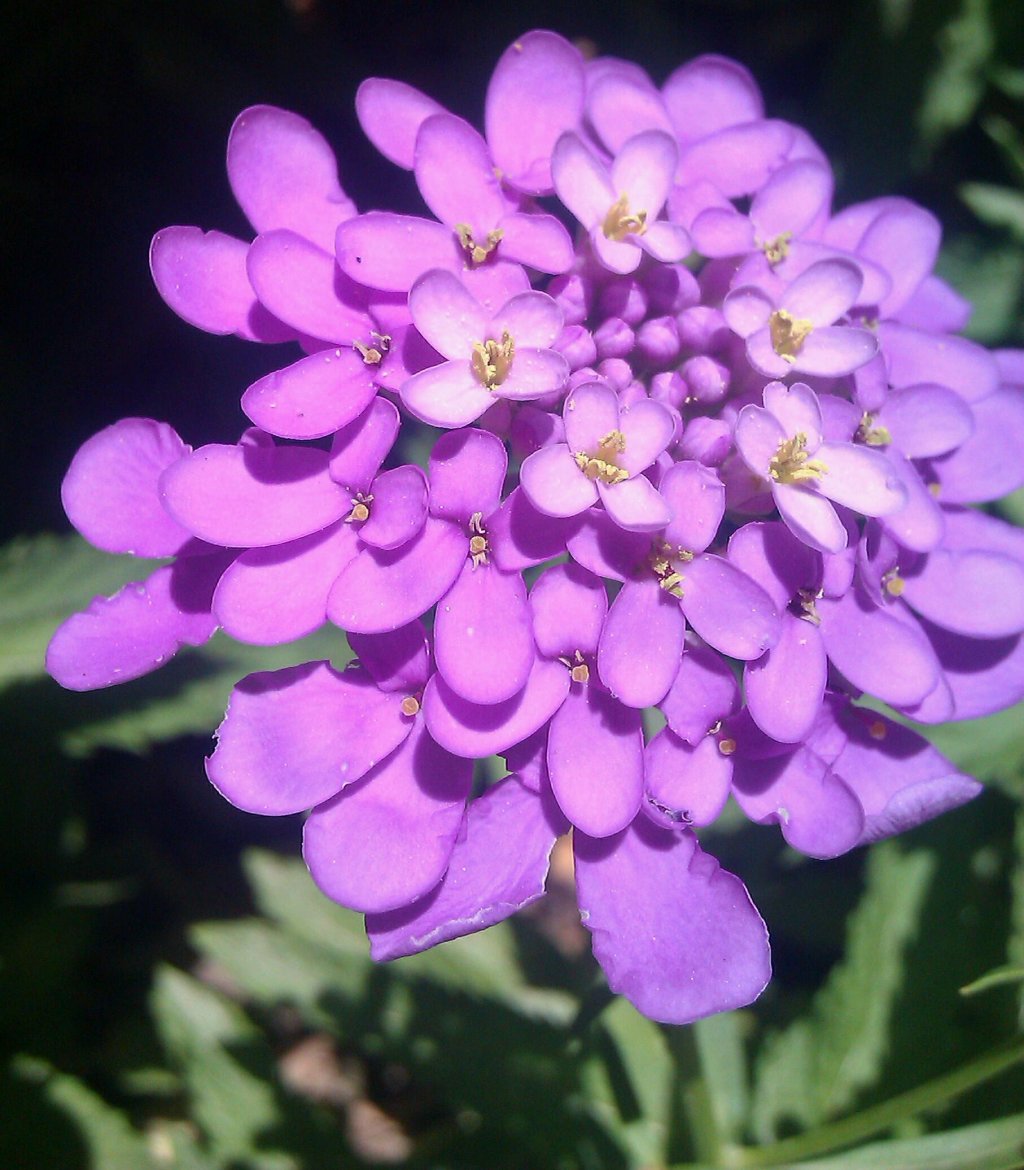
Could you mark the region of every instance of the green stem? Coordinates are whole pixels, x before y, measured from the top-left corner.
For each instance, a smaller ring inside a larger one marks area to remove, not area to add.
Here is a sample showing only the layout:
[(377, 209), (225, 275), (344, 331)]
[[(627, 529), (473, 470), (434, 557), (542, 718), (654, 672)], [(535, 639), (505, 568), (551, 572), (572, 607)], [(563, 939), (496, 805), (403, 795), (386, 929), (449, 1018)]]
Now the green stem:
[(717, 1165), (722, 1155), (723, 1142), (717, 1126), (709, 1091), (700, 1071), (700, 1060), (692, 1025), (681, 1027), (670, 1027), (665, 1029), (666, 1040), (675, 1065), (675, 1101), (687, 1124), (687, 1133), (693, 1154), (699, 1162)]
[(1024, 1060), (1024, 1038), (1006, 1047), (992, 1051), (960, 1068), (879, 1104), (840, 1120), (766, 1146), (754, 1147), (731, 1147), (724, 1151), (723, 1165), (744, 1168), (780, 1165), (855, 1144), (890, 1128), (902, 1120), (943, 1104), (952, 1098), (987, 1081)]

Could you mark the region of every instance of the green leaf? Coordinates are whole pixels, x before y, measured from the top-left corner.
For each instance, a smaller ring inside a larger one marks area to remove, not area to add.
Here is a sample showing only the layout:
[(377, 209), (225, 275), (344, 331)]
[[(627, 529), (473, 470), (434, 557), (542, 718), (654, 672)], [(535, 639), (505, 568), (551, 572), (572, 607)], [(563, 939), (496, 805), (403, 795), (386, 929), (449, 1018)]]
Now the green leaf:
[(114, 594), (128, 580), (142, 580), (161, 562), (128, 557), (117, 557), (93, 548), (79, 536), (59, 536), (47, 534), (29, 538), (20, 538), (0, 550), (0, 687), (45, 676), (44, 658), (47, 645), (59, 623), (97, 596)]
[(19, 1057), (14, 1061), (13, 1072), (20, 1079), (39, 1084), (46, 1099), (70, 1117), (77, 1125), (88, 1150), (91, 1165), (102, 1170), (158, 1170), (159, 1164), (152, 1154), (143, 1135), (134, 1129), (123, 1114), (111, 1106), (76, 1078), (56, 1071), (44, 1061), (27, 1057)]
[(783, 1124), (796, 1121), (803, 1129), (819, 1124), (849, 1108), (860, 1092), (874, 1084), (887, 1054), (890, 1017), (902, 984), (904, 948), (915, 933), (917, 920), (935, 864), (930, 856), (922, 851), (904, 855), (893, 842), (875, 846), (868, 855), (865, 892), (848, 922), (845, 955), (816, 997), (809, 1014), (766, 1041), (757, 1063), (752, 1119), (755, 1133), (761, 1142), (773, 1140)]
[(1020, 794), (1024, 789), (1024, 703), (986, 717), (942, 725), (917, 728), (962, 770), (982, 781), (996, 783), (1012, 794)]
[(969, 996), (982, 993), (990, 989), (1012, 983), (1024, 981), (1024, 967), (1012, 965), (1005, 965), (993, 969), (960, 989), (960, 993), (965, 996)]
[(988, 0), (962, 0), (959, 13), (943, 27), (937, 40), (937, 62), (927, 81), (917, 116), (917, 123), (923, 144), (929, 148), (934, 147), (948, 134), (966, 124), (974, 114), (979, 104), (987, 82), (986, 72), (996, 46)]
[[(1024, 980), (1024, 806), (1019, 806), (1016, 812), (1014, 840), (1015, 858), (1010, 880), (1011, 908), (1010, 933), (1007, 948), (1007, 957), (1011, 965), (1010, 970), (1016, 969)], [(1018, 990), (1018, 1026), (1024, 1026), (1024, 983), (1021, 984)]]
[(717, 1130), (724, 1140), (737, 1141), (745, 1129), (750, 1103), (749, 1073), (744, 1048), (744, 1036), (751, 1022), (751, 1013), (735, 1011), (715, 1015), (698, 1021), (692, 1025), (698, 1051), (700, 1067), (708, 1092)]
[[(136, 684), (127, 684), (122, 693), (129, 707), (74, 728), (63, 735), (61, 744), (70, 755), (85, 756), (105, 746), (142, 754), (155, 744), (188, 734), (210, 734), (221, 723), (233, 685), (250, 672), (274, 670), (308, 661), (330, 659), (339, 669), (352, 655), (341, 632), (327, 627), (303, 639), (279, 646), (261, 647), (239, 644), (220, 633), (206, 646), (185, 653), (169, 668)], [(166, 679), (180, 679), (187, 676), (167, 694)]]
[(1024, 243), (1024, 193), (1008, 187), (989, 183), (968, 182), (959, 185), (958, 192), (965, 203), (982, 222), (991, 227), (1007, 230), (1018, 243)]
[(1003, 343), (1019, 330), (1020, 308), (1024, 283), (1024, 250), (1014, 246), (994, 248), (980, 236), (960, 235), (946, 241), (936, 268), (939, 275), (951, 283), (972, 305), (972, 313), (965, 331), (966, 336), (984, 344)]
[(152, 1009), (159, 1033), (173, 1062), (180, 1068), (191, 1099), (190, 1114), (207, 1137), (213, 1157), (223, 1160), (238, 1159), (266, 1168), (294, 1168), (294, 1161), (281, 1153), (268, 1153), (260, 1149), (261, 1137), (279, 1129), (282, 1116), (272, 1083), (274, 1078), (273, 1063), (265, 1042), (240, 1008), (218, 992), (178, 970), (166, 967), (158, 970), (152, 998)]

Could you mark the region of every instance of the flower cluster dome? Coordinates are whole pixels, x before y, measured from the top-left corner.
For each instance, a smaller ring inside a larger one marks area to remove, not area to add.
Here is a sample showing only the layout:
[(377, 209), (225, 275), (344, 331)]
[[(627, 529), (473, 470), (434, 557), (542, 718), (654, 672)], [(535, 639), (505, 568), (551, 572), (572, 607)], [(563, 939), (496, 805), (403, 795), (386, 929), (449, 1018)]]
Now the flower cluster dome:
[[(246, 644), (286, 644), (330, 622), (345, 633), (354, 658), (252, 674), (237, 683), (207, 769), (212, 783), (236, 806), (269, 816), (308, 810), (303, 851), (314, 880), (332, 898), (365, 914), (373, 956), (388, 960), (491, 925), (542, 896), (555, 839), (571, 831), (580, 911), (610, 985), (654, 1019), (679, 1023), (753, 1001), (771, 974), (766, 928), (739, 878), (722, 870), (697, 840), (731, 797), (753, 822), (777, 825), (792, 848), (823, 859), (915, 825), (974, 796), (979, 788), (897, 715), (924, 725), (990, 713), (1024, 696), (1024, 534), (976, 507), (1024, 484), (1024, 352), (990, 352), (959, 335), (970, 308), (933, 270), (941, 228), (924, 208), (891, 196), (834, 211), (831, 168), (802, 128), (765, 115), (758, 87), (740, 64), (712, 55), (684, 63), (660, 88), (634, 63), (584, 56), (554, 32), (531, 31), (505, 50), (488, 85), (483, 132), (399, 80), (368, 79), (355, 99), (362, 129), (389, 161), (413, 174), (426, 214), (361, 213), (341, 188), (329, 144), (298, 115), (262, 105), (243, 112), (228, 139), (227, 174), (254, 238), (170, 226), (152, 241), (152, 277), (170, 308), (199, 329), (291, 346), (288, 359), (241, 394), (249, 426), (237, 442), (190, 448), (167, 423), (127, 418), (92, 437), (75, 456), (62, 488), (69, 520), (96, 547), (169, 562), (64, 622), (50, 644), (47, 668), (64, 687), (86, 690), (137, 678), (220, 629)], [(423, 423), (435, 428), (424, 466), (400, 462), (396, 438)], [(508, 777), (474, 788), (474, 760), (505, 759)]]

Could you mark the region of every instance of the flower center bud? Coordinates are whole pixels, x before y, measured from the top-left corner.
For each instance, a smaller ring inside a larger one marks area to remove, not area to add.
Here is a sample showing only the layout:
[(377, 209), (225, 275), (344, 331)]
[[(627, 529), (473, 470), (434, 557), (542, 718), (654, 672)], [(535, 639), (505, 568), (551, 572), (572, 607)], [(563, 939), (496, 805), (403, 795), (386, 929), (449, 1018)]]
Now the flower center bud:
[(816, 601), (823, 595), (821, 590), (814, 591), (807, 589), (800, 589), (791, 604), (791, 609), (796, 617), (806, 621), (815, 626), (820, 626), (821, 620), (816, 608)]
[(345, 519), (346, 523), (364, 522), (370, 517), (370, 510), (369, 506), (374, 497), (370, 494), (358, 493), (352, 500), (352, 509)]
[(647, 229), (647, 213), (644, 209), (634, 213), (629, 210), (628, 196), (624, 194), (609, 208), (602, 225), (602, 229), (606, 238), (616, 241), (621, 241), (627, 235), (643, 235)]
[(774, 351), (787, 362), (793, 364), (806, 339), (814, 329), (811, 319), (795, 318), (786, 310), (780, 309), (773, 312), (769, 319), (770, 335)]
[(858, 441), (868, 446), (881, 447), (890, 445), (892, 441), (891, 434), (885, 426), (874, 427), (874, 416), (870, 413), (866, 412), (863, 416), (854, 437)]
[(769, 464), (769, 473), (776, 482), (783, 484), (791, 484), (812, 481), (827, 473), (828, 468), (822, 461), (809, 459), (806, 448), (807, 436), (802, 431), (791, 438), (782, 441)]
[(511, 369), (515, 350), (514, 342), (508, 331), (503, 330), (501, 341), (474, 342), (471, 362), (473, 373), (481, 384), (488, 389), (493, 389), (503, 383)]
[(488, 233), (484, 244), (477, 243), (472, 233), (471, 227), (465, 223), (457, 223), (455, 229), (460, 245), (468, 254), (471, 261), (478, 265), (484, 262), (503, 237), (503, 230), (496, 229)]
[(599, 480), (610, 485), (617, 484), (629, 478), (629, 472), (617, 464), (618, 456), (625, 452), (626, 442), (624, 434), (618, 430), (612, 430), (601, 439), (594, 453), (578, 452), (574, 456), (576, 464), (588, 479), (595, 481)]
[(477, 512), (472, 515), (469, 525), (470, 536), (469, 551), (473, 569), (488, 564), (489, 545), (482, 521), (482, 513)]
[(771, 240), (763, 242), (759, 245), (768, 262), (773, 266), (779, 263), (789, 255), (789, 242), (792, 237), (792, 232), (783, 232)]
[(900, 597), (904, 591), (905, 587), (905, 580), (899, 575), (898, 568), (894, 568), (882, 576), (882, 584), (885, 591), (888, 595), (894, 598)]
[(388, 335), (370, 332), (371, 344), (367, 345), (359, 341), (353, 341), (353, 347), (361, 354), (364, 364), (371, 365), (381, 364), (383, 355), (389, 351), (392, 338)]

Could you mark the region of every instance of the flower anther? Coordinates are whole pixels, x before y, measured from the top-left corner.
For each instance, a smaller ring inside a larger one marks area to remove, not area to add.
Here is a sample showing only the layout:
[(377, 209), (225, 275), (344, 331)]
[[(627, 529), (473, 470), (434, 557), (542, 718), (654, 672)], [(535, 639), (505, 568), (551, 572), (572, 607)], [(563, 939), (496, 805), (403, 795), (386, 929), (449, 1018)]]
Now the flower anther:
[(350, 512), (345, 518), (346, 523), (364, 522), (370, 517), (370, 505), (373, 500), (372, 494), (358, 493), (352, 501), (353, 506)]
[(475, 240), (470, 225), (463, 223), (456, 223), (455, 229), (460, 245), (466, 252), (473, 263), (478, 265), (483, 263), (494, 250), (503, 237), (504, 233), (501, 229), (494, 229), (487, 234), (485, 243), (479, 243)]
[(791, 364), (795, 362), (804, 342), (813, 330), (813, 322), (809, 319), (795, 317), (783, 308), (773, 311), (769, 319), (769, 327), (772, 346), (777, 355)]
[(514, 342), (508, 331), (503, 330), (501, 341), (474, 342), (471, 360), (472, 370), (479, 382), (488, 389), (493, 389), (502, 384), (510, 372), (515, 352)]
[(469, 549), (473, 569), (488, 563), (489, 546), (485, 530), (482, 523), (482, 515), (479, 511), (471, 516), (469, 527), (471, 535)]
[(622, 431), (616, 429), (609, 432), (599, 441), (596, 451), (592, 454), (585, 452), (577, 452), (574, 457), (577, 465), (588, 479), (612, 485), (622, 482), (629, 478), (629, 471), (618, 466), (617, 459), (625, 450), (626, 440)]
[(641, 210), (634, 213), (630, 210), (627, 195), (623, 193), (609, 209), (602, 224), (602, 231), (606, 238), (616, 241), (621, 241), (628, 235), (643, 235), (647, 229), (647, 210)]
[(791, 484), (812, 481), (827, 473), (828, 468), (822, 461), (808, 458), (806, 433), (799, 432), (793, 437), (783, 440), (769, 463), (769, 472), (774, 481), (783, 484)]

